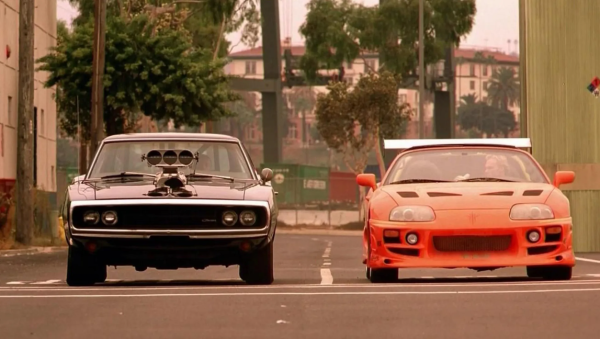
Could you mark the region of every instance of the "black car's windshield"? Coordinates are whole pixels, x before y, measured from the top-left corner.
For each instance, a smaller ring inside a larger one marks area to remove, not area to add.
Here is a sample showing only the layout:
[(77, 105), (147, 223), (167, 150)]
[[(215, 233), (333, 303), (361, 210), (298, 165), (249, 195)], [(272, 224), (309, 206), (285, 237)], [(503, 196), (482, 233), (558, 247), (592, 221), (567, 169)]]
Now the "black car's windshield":
[(445, 150), (426, 150), (407, 153), (398, 160), (390, 170), (389, 174), (384, 183), (385, 185), (398, 184), (438, 182), (526, 182), (545, 183), (546, 179), (531, 157), (517, 150), (503, 149), (469, 148), (453, 148)]
[(199, 174), (230, 177), (236, 179), (253, 179), (251, 170), (239, 144), (231, 142), (171, 140), (161, 141), (139, 141), (123, 141), (106, 143), (100, 151), (97, 161), (90, 170), (89, 178), (93, 179), (105, 177), (120, 177), (124, 173), (139, 173), (156, 174), (160, 169), (148, 166), (147, 162), (142, 161), (142, 155), (156, 149), (161, 150), (172, 149), (179, 150), (186, 149), (194, 153), (199, 152), (199, 160), (192, 162), (192, 166), (181, 169), (184, 174), (189, 174), (195, 171)]

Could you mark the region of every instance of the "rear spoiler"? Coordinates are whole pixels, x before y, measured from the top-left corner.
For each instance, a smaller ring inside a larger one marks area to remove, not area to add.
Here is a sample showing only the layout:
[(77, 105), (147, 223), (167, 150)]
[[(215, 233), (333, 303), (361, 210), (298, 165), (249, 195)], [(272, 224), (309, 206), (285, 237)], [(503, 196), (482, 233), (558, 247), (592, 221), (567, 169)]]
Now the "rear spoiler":
[(384, 140), (384, 150), (402, 150), (419, 147), (454, 146), (504, 146), (525, 149), (530, 152), (532, 147), (530, 138), (483, 138), (479, 139), (388, 139)]

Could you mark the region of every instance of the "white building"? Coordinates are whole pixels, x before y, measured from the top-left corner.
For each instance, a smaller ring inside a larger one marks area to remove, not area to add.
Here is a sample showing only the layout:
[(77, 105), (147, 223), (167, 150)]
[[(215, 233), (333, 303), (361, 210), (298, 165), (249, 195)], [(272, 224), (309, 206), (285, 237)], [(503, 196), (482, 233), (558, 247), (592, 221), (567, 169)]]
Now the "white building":
[[(7, 183), (13, 183), (16, 177), (17, 141), (17, 110), (19, 91), (18, 87), (19, 33), (19, 0), (0, 0), (0, 193)], [(56, 153), (57, 121), (56, 104), (53, 98), (54, 88), (45, 89), (43, 83), (47, 77), (46, 72), (36, 72), (35, 77), (34, 90), (34, 130), (36, 137), (34, 144), (34, 178), (37, 188), (49, 192), (56, 192)], [(34, 60), (48, 54), (50, 48), (56, 45), (57, 19), (57, 0), (35, 0)], [(40, 67), (36, 63), (35, 68)]]
[[(499, 49), (471, 47), (462, 47), (454, 52), (456, 66), (455, 71), (455, 84), (456, 103), (457, 107), (464, 95), (475, 95), (479, 99), (486, 100), (486, 88), (496, 67), (506, 67), (513, 68), (518, 74), (519, 66), (519, 56), (514, 52), (506, 52)], [(264, 78), (264, 72), (262, 54), (262, 46), (229, 54), (229, 62), (225, 69), (228, 74), (242, 76), (246, 78)], [(364, 59), (358, 59), (351, 63), (345, 63), (345, 80), (352, 85), (358, 82), (360, 75), (365, 73), (369, 69), (379, 69), (379, 56), (373, 53), (364, 55)], [(399, 89), (399, 100), (404, 103), (408, 103), (413, 109), (415, 114), (408, 126), (406, 138), (418, 138), (418, 123), (419, 117), (416, 111), (418, 107), (418, 91), (411, 89)], [(427, 136), (431, 134), (433, 129), (433, 103), (426, 103), (424, 111), (424, 123)], [(282, 42), (282, 56), (284, 48), (289, 48), (293, 56), (302, 56), (305, 52), (305, 45), (291, 45), (289, 37)], [(287, 135), (288, 139), (300, 138), (299, 118), (291, 117)], [(261, 134), (255, 132), (255, 128), (248, 126), (245, 133), (245, 140), (251, 140), (260, 141)], [(514, 113), (518, 124), (520, 114), (520, 108), (518, 104), (508, 108)], [(306, 118), (309, 125), (314, 122), (314, 114), (309, 114)], [(326, 91), (325, 86), (314, 86), (314, 90), (320, 92)], [(496, 60), (493, 64), (489, 63), (490, 59)], [(337, 74), (337, 69), (332, 71)]]

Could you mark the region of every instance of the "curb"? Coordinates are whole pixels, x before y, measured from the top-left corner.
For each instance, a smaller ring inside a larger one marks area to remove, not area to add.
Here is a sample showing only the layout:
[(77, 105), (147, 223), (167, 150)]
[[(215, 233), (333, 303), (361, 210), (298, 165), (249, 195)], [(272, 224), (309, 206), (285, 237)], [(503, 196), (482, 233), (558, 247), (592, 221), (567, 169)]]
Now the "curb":
[(0, 257), (8, 257), (24, 255), (29, 255), (45, 253), (51, 253), (67, 249), (65, 246), (55, 246), (53, 247), (36, 247), (24, 249), (4, 250), (0, 250)]

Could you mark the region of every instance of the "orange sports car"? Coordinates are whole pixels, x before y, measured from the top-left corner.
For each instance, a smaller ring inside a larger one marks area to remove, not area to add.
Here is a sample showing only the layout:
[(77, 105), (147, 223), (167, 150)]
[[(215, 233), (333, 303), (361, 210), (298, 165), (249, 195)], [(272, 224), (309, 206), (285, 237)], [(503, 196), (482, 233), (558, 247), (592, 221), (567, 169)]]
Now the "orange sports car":
[(560, 184), (568, 184), (574, 181), (574, 173), (569, 171), (557, 171), (552, 183), (536, 160), (525, 149), (531, 149), (529, 138), (485, 139), (385, 140), (385, 149), (400, 149), (381, 182), (377, 184), (374, 174), (361, 174), (357, 176), (357, 183), (370, 189), (364, 200), (365, 222), (363, 241), (363, 256), (367, 277), (372, 282), (386, 282), (398, 279), (398, 268), (468, 268), (479, 271), (492, 270), (505, 267), (526, 266), (528, 276), (552, 280), (571, 280), (575, 259), (572, 247), (572, 223), (569, 201), (559, 188)]

